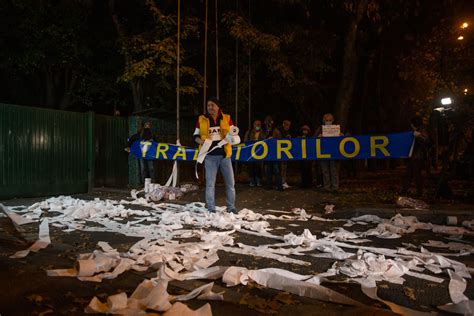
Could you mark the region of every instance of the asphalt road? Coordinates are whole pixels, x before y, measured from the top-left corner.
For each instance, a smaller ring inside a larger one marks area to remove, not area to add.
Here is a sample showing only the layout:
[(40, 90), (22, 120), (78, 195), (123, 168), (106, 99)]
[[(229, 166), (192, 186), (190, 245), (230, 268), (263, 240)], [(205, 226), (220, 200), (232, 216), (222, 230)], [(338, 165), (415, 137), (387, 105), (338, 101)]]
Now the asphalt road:
[[(8, 218), (0, 218), (0, 315), (81, 315), (93, 295), (103, 299), (110, 295), (125, 291), (129, 295), (143, 279), (153, 276), (157, 273), (151, 270), (142, 273), (129, 271), (112, 280), (105, 280), (101, 283), (82, 282), (74, 278), (54, 278), (46, 276), (45, 270), (62, 267), (67, 268), (73, 265), (78, 254), (94, 250), (98, 241), (106, 241), (119, 250), (125, 251), (138, 239), (110, 233), (73, 232), (65, 233), (51, 226), (51, 245), (37, 253), (33, 253), (22, 259), (9, 259), (10, 255), (29, 246), (37, 237), (37, 224), (25, 225), (22, 233), (17, 232)], [(401, 210), (389, 201), (374, 197), (368, 191), (344, 190), (338, 194), (329, 194), (308, 190), (293, 189), (284, 192), (272, 191), (242, 185), (237, 187), (238, 207), (265, 213), (268, 209), (288, 211), (295, 207), (304, 208), (309, 214), (323, 216), (325, 204), (335, 204), (335, 212), (327, 216), (334, 218), (348, 218), (365, 214), (372, 214), (388, 218), (400, 212), (404, 215), (415, 215), (421, 220), (440, 224), (444, 222), (447, 215), (453, 215), (461, 219), (472, 219), (474, 214), (468, 205), (453, 207), (448, 204), (437, 206), (427, 211)], [(377, 315), (392, 314), (386, 305), (365, 297), (358, 285), (345, 283), (323, 283), (328, 287), (366, 304), (365, 308), (358, 308), (329, 303), (264, 288), (252, 283), (247, 285), (229, 288), (217, 281), (216, 286), (226, 291), (223, 302), (210, 302), (214, 315), (258, 315), (263, 314), (294, 315), (298, 313), (305, 315)], [(403, 286), (385, 282), (378, 282), (378, 294), (380, 298), (411, 308), (423, 311), (436, 311), (436, 306), (451, 302), (447, 288), (449, 279), (446, 274), (436, 275), (446, 280), (439, 284), (407, 276)], [(302, 274), (314, 274), (326, 271), (335, 260), (305, 256), (297, 258), (311, 262), (310, 267), (283, 263), (271, 259), (226, 253), (219, 251), (219, 260), (215, 265), (231, 265), (242, 266), (252, 269), (271, 267), (278, 267)], [(370, 246), (391, 248), (395, 249), (405, 243), (419, 244), (430, 239), (446, 241), (443, 235), (425, 231), (418, 231), (393, 240), (371, 238)], [(319, 238), (322, 231), (329, 231), (341, 223), (312, 221), (294, 223), (278, 221), (274, 223), (270, 221), (273, 226), (285, 227), (272, 233), (281, 235), (291, 232), (300, 235), (306, 227)], [(169, 292), (173, 294), (185, 293), (207, 282), (203, 281), (174, 282), (170, 284)], [(235, 241), (250, 245), (257, 245), (275, 242), (267, 238), (235, 233)], [(118, 199), (124, 198), (126, 194), (120, 191), (98, 191), (91, 194), (76, 196), (88, 199), (96, 197)], [(8, 205), (30, 205), (42, 199), (23, 199), (2, 202)], [(202, 191), (188, 194), (179, 203), (202, 200)], [(474, 282), (469, 279), (465, 293), (470, 299), (474, 299)], [(474, 267), (474, 255), (456, 258), (470, 267)], [(223, 188), (219, 187), (217, 191), (217, 205), (224, 205)], [(194, 308), (204, 305), (203, 301), (193, 300), (185, 303)], [(374, 226), (354, 225), (346, 230), (365, 230)], [(474, 243), (472, 238), (466, 238), (467, 242)]]

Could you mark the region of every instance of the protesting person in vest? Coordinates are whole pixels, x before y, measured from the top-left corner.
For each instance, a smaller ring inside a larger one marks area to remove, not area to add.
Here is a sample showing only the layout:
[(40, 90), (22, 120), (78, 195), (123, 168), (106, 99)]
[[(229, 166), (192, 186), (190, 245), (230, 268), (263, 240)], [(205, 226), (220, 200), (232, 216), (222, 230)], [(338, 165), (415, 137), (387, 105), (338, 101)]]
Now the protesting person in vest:
[[(284, 120), (281, 127), (277, 129), (281, 132), (280, 133), (282, 138), (290, 138), (292, 137), (290, 131), (291, 123), (292, 122), (288, 120)], [(287, 161), (283, 161), (282, 163), (281, 161), (281, 171), (282, 185), (283, 189), (287, 189), (291, 187), (287, 184), (287, 169), (288, 163)]]
[[(247, 164), (248, 168), (248, 171), (250, 179), (250, 186), (253, 187), (257, 186), (260, 187), (261, 185), (261, 172), (262, 174), (261, 162), (251, 162)], [(255, 120), (253, 123), (253, 128), (248, 130), (245, 135), (244, 141), (261, 141), (265, 139), (264, 131), (263, 133), (262, 128), (262, 124), (260, 120)]]
[[(130, 149), (133, 143), (138, 140), (152, 142), (157, 140), (155, 136), (152, 131), (152, 126), (151, 122), (145, 122), (142, 127), (138, 132), (131, 136), (128, 140), (127, 144), (127, 148), (125, 148), (125, 151), (130, 152)], [(141, 182), (143, 184), (146, 178), (151, 178), (152, 182), (155, 180), (154, 169), (154, 161), (146, 159), (139, 159)]]
[[(280, 171), (282, 171), (280, 167), (281, 163), (277, 161), (268, 161), (264, 163), (266, 170), (266, 189), (270, 190), (273, 186), (273, 176), (275, 176), (276, 185), (278, 191), (283, 191), (281, 175)], [(279, 130), (274, 127), (274, 122), (271, 116), (267, 116), (264, 121), (265, 127), (265, 139), (274, 138), (281, 138), (281, 134)]]
[(410, 186), (413, 179), (415, 180), (416, 190), (416, 195), (421, 196), (423, 192), (422, 191), (423, 180), (422, 175), (422, 170), (426, 167), (426, 163), (428, 162), (429, 153), (428, 152), (428, 130), (424, 127), (422, 118), (420, 116), (416, 116), (411, 119), (411, 126), (414, 132), (414, 143), (411, 156), (408, 161), (406, 172), (403, 181), (402, 194), (407, 194)]
[[(321, 169), (323, 177), (323, 187), (325, 191), (329, 191), (336, 192), (339, 188), (339, 177), (338, 164), (336, 160), (321, 160), (319, 162)], [(325, 113), (322, 121), (323, 125), (319, 127), (316, 131), (315, 135), (318, 137), (332, 137), (343, 136), (340, 125), (334, 125), (334, 116), (330, 113)]]
[(219, 101), (215, 98), (212, 98), (207, 101), (207, 114), (199, 116), (194, 134), (194, 141), (200, 145), (200, 151), (199, 156), (204, 157), (204, 161), (206, 185), (205, 196), (207, 207), (209, 212), (215, 212), (215, 187), (217, 172), (220, 170), (223, 176), (225, 186), (226, 196), (227, 211), (236, 213), (235, 204), (235, 186), (234, 175), (231, 161), (232, 147), (230, 146), (240, 142), (237, 136), (233, 135), (238, 129), (233, 126), (233, 122), (230, 116), (222, 112)]
[[(313, 161), (309, 160), (303, 160), (300, 162), (301, 178), (301, 184), (303, 188), (310, 188), (312, 185), (312, 165)], [(301, 128), (301, 138), (305, 138), (310, 137), (310, 127), (307, 125), (303, 125)]]

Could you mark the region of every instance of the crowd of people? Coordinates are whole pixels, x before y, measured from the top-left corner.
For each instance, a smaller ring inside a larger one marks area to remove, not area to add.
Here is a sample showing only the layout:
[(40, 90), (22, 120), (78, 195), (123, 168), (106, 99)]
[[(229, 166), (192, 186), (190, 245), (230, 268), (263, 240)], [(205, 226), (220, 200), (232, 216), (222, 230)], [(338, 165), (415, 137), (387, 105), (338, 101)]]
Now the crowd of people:
[[(313, 133), (308, 125), (304, 125), (299, 129), (299, 133), (295, 135), (291, 135), (291, 120), (284, 120), (280, 126), (276, 126), (275, 122), (271, 116), (266, 116), (263, 123), (258, 119), (253, 122), (252, 128), (247, 131), (244, 138), (245, 141), (259, 141), (270, 138), (315, 137), (322, 137), (322, 125), (332, 125), (335, 124), (334, 116), (330, 113), (326, 113), (323, 117), (322, 123)], [(261, 186), (264, 184), (267, 189), (276, 189), (282, 191), (291, 187), (287, 183), (288, 162), (269, 161), (263, 163), (257, 162), (248, 163), (248, 169), (250, 186)], [(315, 168), (317, 173), (319, 166), (322, 176), (322, 188), (327, 191), (336, 192), (339, 188), (339, 171), (337, 160), (324, 160), (317, 163), (318, 167)], [(299, 161), (301, 176), (301, 186), (305, 188), (311, 187), (313, 183), (313, 166), (316, 162), (308, 160)], [(265, 169), (265, 182), (262, 181), (262, 169)], [(340, 136), (344, 135), (341, 132)]]
[[(205, 192), (205, 198), (207, 207), (210, 212), (215, 212), (215, 185), (218, 172), (222, 174), (225, 186), (227, 210), (231, 212), (236, 212), (235, 202), (236, 198), (234, 173), (231, 161), (232, 142), (221, 142), (227, 139), (234, 124), (231, 117), (223, 112), (218, 99), (212, 98), (208, 100), (206, 113), (198, 117), (193, 136), (194, 140), (199, 146), (200, 152), (202, 147), (206, 147), (204, 162), (206, 187)], [(272, 138), (313, 137), (323, 137), (323, 125), (337, 125), (334, 116), (330, 113), (326, 113), (323, 117), (321, 124), (312, 131), (309, 125), (302, 125), (296, 135), (292, 135), (291, 120), (284, 120), (278, 126), (270, 115), (266, 116), (263, 121), (256, 119), (249, 130), (245, 133), (244, 141), (261, 141)], [(303, 188), (311, 188), (315, 181), (321, 189), (328, 192), (337, 192), (339, 188), (339, 162), (335, 160), (303, 160), (298, 162), (301, 176), (300, 183)], [(402, 189), (403, 194), (407, 192), (413, 180), (415, 181), (417, 194), (422, 195), (422, 172), (427, 156), (427, 149), (428, 135), (420, 117), (416, 117), (410, 122), (414, 132), (415, 140), (411, 157), (408, 161), (406, 174), (403, 180)], [(246, 162), (250, 187), (264, 187), (269, 190), (275, 189), (281, 191), (290, 188), (287, 179), (288, 162), (284, 161)], [(145, 122), (142, 128), (128, 140), (128, 150), (136, 140), (153, 142), (157, 140), (152, 131), (150, 122)], [(142, 182), (146, 178), (154, 178), (153, 160), (140, 159), (140, 167)], [(345, 136), (341, 132), (338, 136)]]

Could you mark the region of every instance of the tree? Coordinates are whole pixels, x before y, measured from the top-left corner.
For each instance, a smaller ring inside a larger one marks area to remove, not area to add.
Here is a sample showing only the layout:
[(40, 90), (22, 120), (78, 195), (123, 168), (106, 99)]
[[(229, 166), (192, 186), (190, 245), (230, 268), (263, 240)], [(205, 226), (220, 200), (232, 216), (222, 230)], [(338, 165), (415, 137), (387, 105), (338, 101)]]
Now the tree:
[(1, 68), (8, 69), (19, 76), (33, 76), (41, 74), (45, 88), (45, 103), (49, 108), (69, 109), (72, 101), (72, 93), (78, 84), (79, 74), (84, 66), (83, 61), (91, 52), (84, 43), (85, 22), (81, 15), (87, 15), (89, 7), (79, 3), (70, 4), (60, 0), (56, 5), (49, 2), (40, 2), (24, 0), (9, 3), (7, 9), (10, 15), (9, 22), (15, 23), (16, 27), (12, 33), (6, 32), (2, 34), (6, 45), (6, 49)]
[[(280, 119), (287, 118), (296, 119), (300, 122), (310, 123), (315, 121), (323, 106), (328, 103), (325, 99), (326, 89), (324, 82), (328, 73), (332, 73), (335, 69), (330, 63), (330, 59), (335, 47), (335, 35), (315, 25), (308, 12), (304, 1), (289, 2), (283, 1), (278, 1), (278, 6), (269, 13), (268, 6), (261, 6), (255, 5), (254, 10), (255, 19), (250, 23), (247, 17), (238, 12), (231, 11), (224, 15), (223, 21), (231, 36), (241, 44), (241, 55), (246, 56), (251, 49), (252, 55), (252, 76), (264, 79), (253, 81), (254, 101), (258, 106), (255, 114), (262, 115), (278, 107)], [(238, 85), (242, 90), (241, 95), (246, 96), (248, 70), (246, 61), (239, 71), (242, 75), (243, 83)], [(286, 24), (276, 24), (276, 20), (285, 15), (290, 10), (295, 10), (298, 18)], [(265, 14), (273, 16), (268, 23)], [(235, 82), (230, 78), (232, 84)]]
[[(176, 16), (164, 14), (154, 0), (146, 0), (145, 3), (147, 11), (151, 18), (148, 29), (133, 33), (128, 31), (119, 16), (115, 0), (109, 0), (109, 6), (113, 23), (119, 37), (119, 50), (125, 61), (125, 68), (118, 81), (129, 83), (132, 91), (135, 112), (139, 112), (145, 109), (145, 80), (152, 79), (154, 91), (170, 90), (175, 86), (176, 78), (177, 27)], [(184, 94), (196, 94), (201, 84), (201, 76), (195, 68), (183, 66), (180, 69), (183, 77), (188, 79), (191, 85), (182, 85), (180, 92)], [(182, 32), (183, 41), (191, 34), (195, 34), (197, 29), (197, 22), (190, 18), (184, 26)]]
[(336, 115), (339, 121), (343, 126), (346, 125), (352, 100), (357, 75), (358, 67), (357, 38), (359, 25), (367, 10), (368, 0), (361, 0), (356, 1), (356, 5), (349, 29), (346, 35), (343, 62), (343, 66), (336, 105)]

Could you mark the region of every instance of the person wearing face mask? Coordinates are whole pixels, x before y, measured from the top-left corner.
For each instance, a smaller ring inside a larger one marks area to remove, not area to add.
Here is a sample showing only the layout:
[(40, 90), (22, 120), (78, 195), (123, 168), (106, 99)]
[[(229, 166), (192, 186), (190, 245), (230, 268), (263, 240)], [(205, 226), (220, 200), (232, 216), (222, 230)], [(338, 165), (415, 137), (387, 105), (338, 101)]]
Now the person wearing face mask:
[[(248, 171), (250, 179), (250, 186), (253, 187), (257, 186), (260, 187), (261, 185), (261, 172), (262, 174), (261, 162), (252, 162), (247, 164), (248, 166)], [(253, 128), (248, 130), (245, 135), (244, 141), (260, 141), (265, 139), (264, 133), (262, 129), (262, 124), (260, 120), (255, 120), (253, 123)]]
[[(319, 163), (323, 177), (323, 190), (328, 191), (337, 192), (339, 188), (339, 182), (338, 165), (337, 161), (333, 160), (320, 160)], [(327, 113), (323, 115), (323, 125), (334, 125), (334, 117), (331, 113)], [(316, 130), (315, 137), (323, 137), (322, 132), (322, 125)], [(339, 136), (343, 136), (342, 132)]]
[(218, 143), (225, 139), (229, 134), (234, 125), (230, 115), (224, 114), (221, 109), (219, 101), (215, 98), (210, 98), (207, 103), (207, 114), (199, 116), (194, 133), (194, 141), (201, 146), (208, 140), (212, 142), (208, 150), (204, 160), (206, 185), (205, 195), (206, 203), (209, 212), (215, 212), (215, 187), (217, 172), (220, 170), (224, 180), (226, 196), (227, 212), (236, 213), (235, 202), (236, 197), (235, 192), (235, 183), (233, 170), (231, 161), (232, 149), (231, 144), (227, 143), (221, 147), (217, 147)]
[[(277, 190), (282, 191), (284, 190), (281, 176), (281, 163), (277, 161), (268, 161), (264, 163), (266, 171), (266, 189), (271, 190), (273, 187), (273, 177), (275, 177), (276, 186)], [(278, 129), (274, 127), (274, 122), (272, 116), (267, 116), (264, 121), (264, 133), (265, 139), (276, 138), (280, 138), (282, 137), (281, 133)]]

